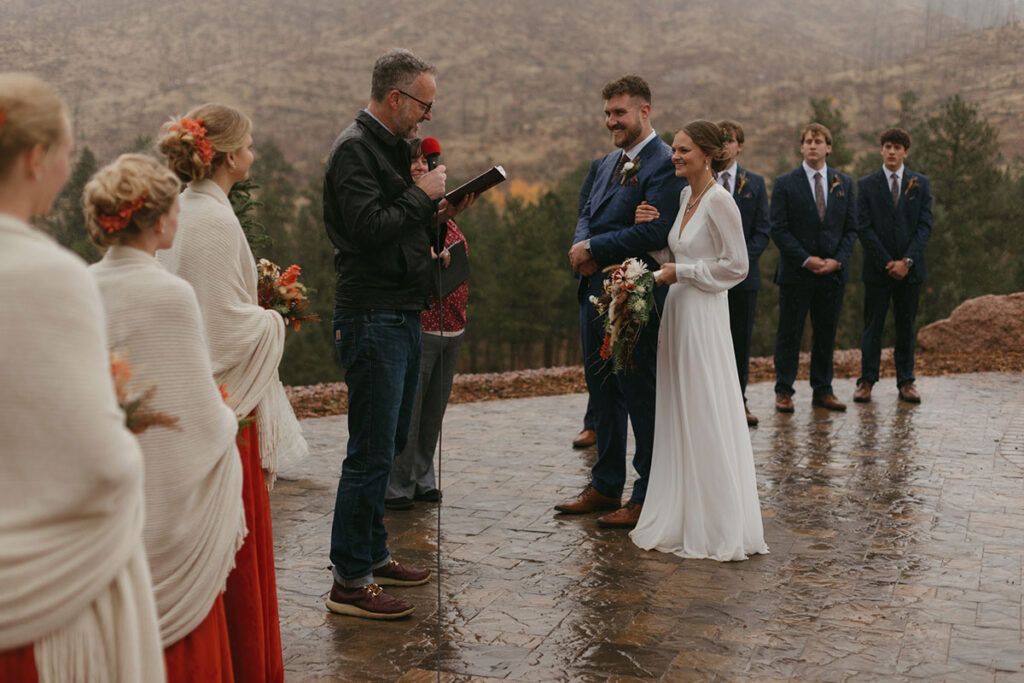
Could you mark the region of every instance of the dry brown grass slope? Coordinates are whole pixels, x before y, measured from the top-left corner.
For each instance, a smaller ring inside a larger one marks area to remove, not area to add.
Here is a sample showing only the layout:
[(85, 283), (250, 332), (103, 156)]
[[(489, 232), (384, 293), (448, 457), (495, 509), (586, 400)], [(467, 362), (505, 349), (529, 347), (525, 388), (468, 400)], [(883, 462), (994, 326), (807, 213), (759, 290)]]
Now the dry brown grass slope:
[(746, 161), (754, 168), (771, 169), (779, 154), (790, 153), (792, 131), (806, 115), (807, 98), (834, 95), (858, 130), (882, 126), (894, 102), (879, 94), (878, 83), (915, 87), (929, 103), (958, 90), (981, 99), (997, 123), (1017, 121), (1021, 95), (1010, 86), (1021, 60), (1020, 28), (966, 34), (966, 26), (904, 0), (865, 0), (809, 6), (802, 0), (725, 0), (707, 4), (692, 0), (651, 0), (627, 5), (609, 0), (521, 0), (509, 3), (457, 0), (398, 1), (228, 0), (201, 3), (188, 0), (1, 0), (0, 69), (28, 69), (57, 83), (73, 108), (78, 138), (105, 158), (139, 134), (154, 134), (166, 118), (204, 100), (233, 102), (253, 115), (259, 136), (275, 138), (292, 160), (313, 164), (324, 155), (335, 135), (367, 101), (371, 63), (385, 47), (406, 45), (437, 65), (439, 88), (435, 120), (422, 130), (443, 140), (448, 157), (470, 171), (498, 161), (520, 176), (544, 181), (609, 148), (601, 122), (600, 86), (625, 71), (644, 74), (655, 93), (655, 126), (664, 131), (697, 116), (738, 118), (749, 127), (751, 142)]

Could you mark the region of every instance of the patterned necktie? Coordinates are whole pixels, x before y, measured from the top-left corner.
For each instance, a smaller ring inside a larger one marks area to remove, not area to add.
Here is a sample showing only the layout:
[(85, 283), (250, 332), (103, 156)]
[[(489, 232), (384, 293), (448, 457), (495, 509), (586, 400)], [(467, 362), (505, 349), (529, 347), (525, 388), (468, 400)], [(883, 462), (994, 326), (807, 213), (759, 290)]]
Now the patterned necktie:
[(894, 206), (898, 206), (899, 202), (899, 185), (898, 178), (896, 173), (891, 173), (891, 186), (892, 198)]
[(819, 218), (824, 223), (826, 209), (821, 172), (816, 172), (814, 175), (815, 189), (815, 204)]
[(628, 160), (627, 153), (623, 152), (612, 175), (609, 180), (609, 187), (613, 186), (621, 177), (623, 167)]
[(725, 190), (731, 193), (731, 189), (729, 179), (730, 174), (727, 170), (722, 175), (722, 185)]

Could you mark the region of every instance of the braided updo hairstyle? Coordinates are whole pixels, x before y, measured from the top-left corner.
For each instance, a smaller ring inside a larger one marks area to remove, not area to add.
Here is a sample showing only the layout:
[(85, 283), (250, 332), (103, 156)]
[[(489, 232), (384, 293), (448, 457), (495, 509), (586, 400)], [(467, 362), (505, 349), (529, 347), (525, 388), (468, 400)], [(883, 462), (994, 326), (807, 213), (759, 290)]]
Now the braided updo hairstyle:
[(710, 168), (716, 174), (730, 166), (729, 155), (724, 147), (728, 139), (723, 133), (723, 129), (711, 121), (698, 119), (687, 124), (681, 129), (704, 153), (710, 157)]
[[(223, 162), (226, 154), (241, 149), (247, 142), (252, 130), (251, 120), (244, 114), (231, 106), (215, 104), (205, 104), (191, 110), (179, 119), (172, 119), (162, 126), (157, 147), (167, 158), (167, 165), (184, 183), (210, 178)], [(212, 153), (212, 158), (204, 154), (204, 139)], [(195, 127), (185, 121), (194, 122), (202, 129), (197, 133)]]
[[(152, 157), (140, 154), (123, 154), (114, 161), (97, 171), (84, 187), (82, 199), (87, 228), (91, 239), (97, 245), (104, 248), (116, 244), (130, 243), (144, 231), (153, 228), (162, 216), (170, 211), (179, 194), (180, 182), (176, 176)], [(115, 217), (123, 215), (124, 226), (112, 231), (104, 228), (104, 218)], [(141, 201), (137, 209), (132, 206)], [(125, 207), (133, 207), (126, 212)]]

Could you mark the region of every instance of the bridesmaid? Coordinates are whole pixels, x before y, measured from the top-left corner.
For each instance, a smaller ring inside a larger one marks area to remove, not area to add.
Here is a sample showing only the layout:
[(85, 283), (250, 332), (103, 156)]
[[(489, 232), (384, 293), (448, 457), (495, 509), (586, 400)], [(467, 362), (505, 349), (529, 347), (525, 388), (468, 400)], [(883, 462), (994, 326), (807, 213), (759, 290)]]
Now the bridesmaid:
[(181, 198), (178, 233), (172, 248), (161, 252), (158, 259), (169, 271), (187, 280), (195, 289), (202, 314), (215, 380), (226, 385), (238, 418), (255, 417), (237, 439), (243, 467), (243, 497), (249, 534), (236, 559), (236, 567), (228, 579), (225, 599), (235, 678), (241, 681), (283, 681), (283, 673), (268, 489), (276, 474), (278, 458), (304, 453), (306, 444), (277, 374), (284, 346), (285, 324), (279, 313), (258, 306), (256, 266), (248, 242), (227, 198), (233, 185), (247, 178), (254, 158), (250, 119), (234, 108), (208, 103), (163, 126), (158, 145), (172, 171), (188, 185)]
[(138, 445), (126, 427), (113, 390), (100, 295), (83, 262), (28, 224), (32, 217), (46, 214), (69, 176), (72, 135), (65, 108), (51, 88), (32, 76), (0, 73), (0, 292), (0, 350), (0, 456), (4, 469), (0, 481), (0, 679), (6, 683), (74, 681), (163, 681), (165, 677), (150, 576), (142, 543), (143, 465)]
[(104, 259), (90, 268), (99, 286), (106, 313), (108, 344), (112, 350), (126, 352), (141, 389), (156, 387), (148, 405), (152, 410), (177, 419), (176, 429), (152, 427), (138, 436), (144, 459), (145, 522), (143, 538), (152, 575), (169, 682), (224, 683), (234, 681), (222, 591), (246, 532), (242, 495), (242, 469), (235, 441), (237, 421), (214, 382), (197, 300), (190, 284), (166, 271), (155, 259), (156, 250), (171, 248), (177, 228), (180, 183), (175, 175), (149, 156), (128, 153), (97, 172), (84, 188), (83, 201), (86, 224), (93, 242), (106, 251)]

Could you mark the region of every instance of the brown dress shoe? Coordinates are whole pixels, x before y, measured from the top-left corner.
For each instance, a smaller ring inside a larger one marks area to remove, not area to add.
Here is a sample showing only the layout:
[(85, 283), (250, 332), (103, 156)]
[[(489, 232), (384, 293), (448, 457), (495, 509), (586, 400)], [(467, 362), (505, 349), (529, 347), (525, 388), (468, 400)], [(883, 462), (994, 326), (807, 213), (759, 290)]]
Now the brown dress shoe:
[(373, 569), (373, 577), (376, 583), (381, 586), (415, 586), (425, 584), (431, 576), (431, 570), (423, 568), (405, 566), (392, 559), (389, 564)]
[(834, 411), (846, 411), (846, 405), (838, 400), (833, 394), (815, 396), (812, 400), (812, 405)]
[(899, 388), (899, 400), (912, 403), (921, 403), (921, 397), (916, 388), (913, 382), (910, 383), (906, 384)]
[(345, 588), (335, 582), (326, 601), (327, 608), (334, 613), (371, 619), (386, 620), (401, 618), (411, 614), (414, 610), (413, 604), (407, 601), (395, 598), (383, 592), (379, 585), (371, 584), (356, 588)]
[(609, 497), (599, 493), (593, 486), (587, 485), (577, 497), (555, 505), (553, 509), (566, 514), (582, 514), (602, 510), (617, 510), (621, 504), (621, 498)]
[(596, 444), (597, 438), (595, 430), (589, 429), (584, 429), (573, 439), (572, 444), (573, 448), (580, 449), (587, 448)]
[(605, 528), (620, 528), (633, 529), (636, 525), (639, 519), (642, 509), (642, 505), (631, 501), (624, 506), (614, 512), (598, 518), (597, 521), (598, 526)]
[(778, 413), (794, 413), (794, 405), (791, 396), (783, 393), (776, 393), (775, 398), (775, 407)]
[(873, 383), (871, 382), (865, 381), (858, 384), (853, 397), (853, 401), (857, 403), (866, 403), (870, 402)]
[(748, 426), (757, 426), (759, 423), (759, 419), (749, 411), (749, 409), (744, 405), (746, 419)]

